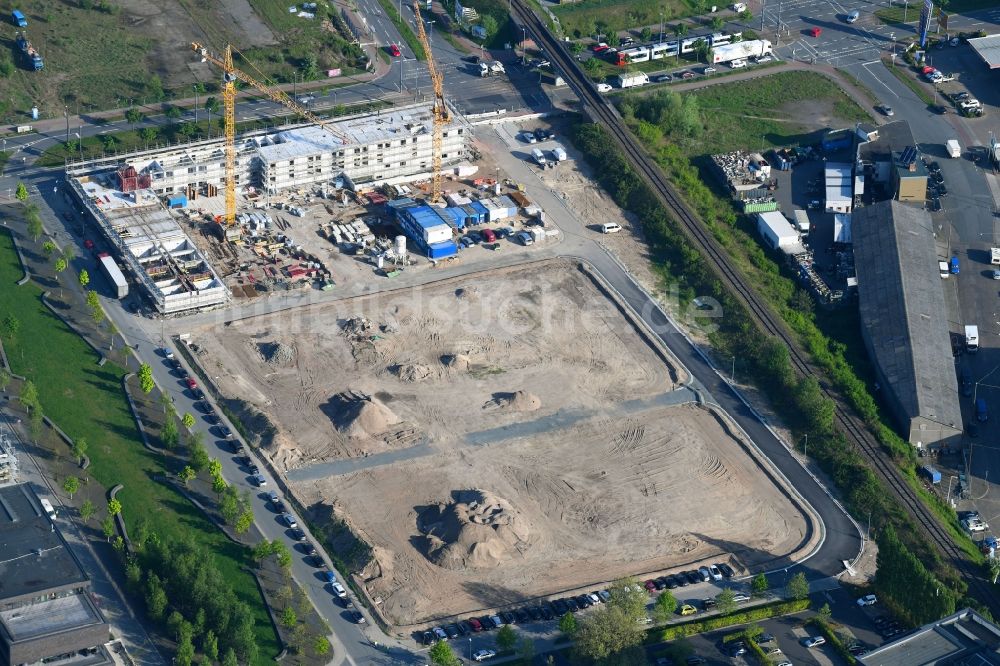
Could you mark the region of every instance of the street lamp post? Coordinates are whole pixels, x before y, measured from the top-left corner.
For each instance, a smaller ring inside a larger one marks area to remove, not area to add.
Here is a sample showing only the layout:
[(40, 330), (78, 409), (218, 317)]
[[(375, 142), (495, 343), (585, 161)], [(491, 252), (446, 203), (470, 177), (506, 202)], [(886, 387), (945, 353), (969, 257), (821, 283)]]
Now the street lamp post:
[(198, 86), (197, 84), (194, 84), (193, 87), (196, 99), (195, 109), (195, 122), (197, 125), (198, 119), (198, 109), (199, 105)]
[(70, 138), (70, 130), (68, 112), (68, 107), (64, 105), (64, 114), (66, 121), (66, 143), (68, 146)]
[(808, 443), (808, 433), (807, 433), (805, 434), (804, 435), (804, 447), (803, 451), (805, 457), (808, 457), (807, 451)]
[(521, 44), (522, 56), (522, 65), (526, 64), (526, 48), (525, 44), (526, 40), (526, 27), (522, 25), (522, 40)]

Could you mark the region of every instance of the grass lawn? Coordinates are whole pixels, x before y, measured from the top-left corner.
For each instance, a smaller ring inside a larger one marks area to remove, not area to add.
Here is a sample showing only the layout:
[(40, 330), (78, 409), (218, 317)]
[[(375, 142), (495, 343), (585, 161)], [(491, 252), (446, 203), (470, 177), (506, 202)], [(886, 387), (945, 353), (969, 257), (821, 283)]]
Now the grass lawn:
[(766, 147), (794, 146), (809, 139), (817, 128), (817, 123), (824, 123), (833, 128), (871, 119), (860, 107), (825, 76), (808, 72), (791, 71), (744, 81), (716, 85), (687, 93), (697, 97), (704, 118), (731, 119), (731, 122), (707, 122), (705, 133), (691, 149), (699, 154), (715, 153), (738, 149), (758, 149), (763, 141)]
[(695, 0), (666, 0), (662, 2), (654, 0), (583, 0), (579, 2), (559, 5), (552, 7), (552, 11), (558, 18), (566, 35), (574, 38), (587, 37), (599, 32), (604, 34), (659, 24), (661, 20), (666, 21), (695, 14), (702, 10), (702, 4)]
[(17, 288), (14, 284), (22, 275), (10, 235), (3, 232), (0, 236), (0, 312), (13, 314), (20, 322), (20, 333), (16, 340), (3, 340), (14, 372), (25, 375), (36, 383), (45, 412), (71, 437), (85, 437), (90, 444), (91, 477), (107, 489), (121, 482), (125, 489), (119, 494), (128, 526), (133, 530), (139, 517), (146, 517), (164, 540), (192, 539), (213, 556), (214, 563), (242, 600), (254, 610), (260, 664), (271, 663), (280, 649), (254, 579), (239, 567), (253, 565), (248, 549), (232, 543), (191, 504), (168, 486), (154, 481), (154, 477), (168, 473), (160, 459), (143, 447), (120, 383), (124, 370), (110, 362), (99, 368), (95, 353), (40, 302), (41, 289), (33, 282)]

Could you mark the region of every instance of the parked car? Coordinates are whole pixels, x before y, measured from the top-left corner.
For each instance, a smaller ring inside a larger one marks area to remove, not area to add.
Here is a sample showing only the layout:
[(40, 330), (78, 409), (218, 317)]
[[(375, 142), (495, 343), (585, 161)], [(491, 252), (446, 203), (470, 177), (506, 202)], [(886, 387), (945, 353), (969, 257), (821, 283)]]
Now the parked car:
[(189, 389), (193, 391), (198, 388), (197, 382), (191, 377), (187, 377), (186, 384)]
[(447, 634), (442, 627), (434, 627), (432, 630), (438, 640), (447, 640), (448, 638)]
[(435, 637), (432, 631), (424, 631), (421, 636), (421, 642), (424, 646), (428, 646), (432, 645), (435, 641)]
[(682, 573), (690, 584), (702, 582), (702, 579), (698, 572), (691, 570)]
[(297, 522), (292, 514), (286, 513), (282, 515), (282, 519), (288, 527), (293, 528), (297, 528), (298, 526)]
[(676, 576), (672, 575), (666, 577), (666, 585), (668, 589), (676, 589), (680, 584)]
[(722, 581), (723, 577), (721, 570), (717, 566), (713, 564), (708, 567), (709, 573), (713, 581)]
[(729, 63), (730, 69), (736, 69), (743, 68), (747, 67), (747, 61), (740, 59), (735, 59)]
[(818, 647), (825, 644), (826, 642), (825, 638), (821, 636), (816, 636), (812, 637), (809, 637), (803, 640), (803, 645), (808, 648)]
[(496, 656), (496, 651), (489, 649), (482, 649), (473, 653), (473, 660), (477, 662), (481, 662), (492, 658)]
[(579, 605), (574, 598), (570, 597), (565, 600), (566, 605), (570, 612), (575, 613), (579, 611), (580, 609)]
[(537, 142), (537, 139), (533, 133), (526, 130), (521, 133), (522, 140), (529, 144), (533, 144)]
[(607, 603), (610, 599), (611, 595), (607, 590), (601, 590), (597, 592), (597, 593), (603, 603)]
[(492, 627), (498, 629), (504, 625), (504, 623), (499, 616), (493, 615), (489, 617)]
[(658, 76), (654, 77), (654, 82), (663, 83), (672, 81), (673, 77), (669, 74), (658, 75)]
[(700, 576), (701, 582), (709, 582), (712, 578), (711, 574), (708, 568), (703, 566), (698, 569), (698, 575)]
[(689, 604), (684, 604), (680, 606), (678, 613), (682, 616), (687, 616), (696, 614), (698, 612), (696, 608)]
[(717, 72), (717, 69), (711, 66), (708, 66), (703, 69), (703, 74), (713, 74)]
[(482, 616), (478, 618), (481, 626), (484, 631), (488, 631), (495, 628), (491, 618), (491, 616)]
[(894, 111), (890, 105), (884, 104), (879, 104), (876, 108), (879, 112), (888, 117), (894, 116)]
[(491, 243), (496, 242), (497, 238), (495, 232), (491, 229), (485, 229), (481, 232), (485, 242)]
[(529, 246), (533, 244), (533, 238), (528, 232), (522, 231), (516, 234), (517, 239), (523, 246)]
[(337, 582), (336, 575), (335, 571), (328, 570), (323, 572), (323, 576), (324, 582), (331, 584)]
[(265, 487), (267, 484), (266, 478), (262, 475), (256, 474), (252, 476), (253, 483), (258, 487)]
[(732, 578), (735, 574), (734, 570), (726, 563), (719, 563), (715, 565), (720, 569), (722, 573), (726, 578)]
[(339, 582), (331, 583), (331, 589), (334, 595), (338, 598), (343, 599), (347, 597), (347, 593), (345, 589)]
[(645, 581), (644, 586), (647, 592), (651, 593), (656, 590), (656, 584), (654, 580), (650, 579), (650, 580)]
[(877, 597), (873, 594), (869, 594), (857, 599), (857, 604), (862, 607), (875, 605), (877, 602)]
[(771, 62), (775, 59), (769, 55), (764, 55), (756, 59), (756, 64), (762, 64)]
[(457, 638), (459, 635), (458, 627), (454, 623), (443, 628), (449, 640)]
[(359, 611), (355, 610), (349, 613), (350, 620), (356, 624), (364, 624), (366, 621), (363, 615)]

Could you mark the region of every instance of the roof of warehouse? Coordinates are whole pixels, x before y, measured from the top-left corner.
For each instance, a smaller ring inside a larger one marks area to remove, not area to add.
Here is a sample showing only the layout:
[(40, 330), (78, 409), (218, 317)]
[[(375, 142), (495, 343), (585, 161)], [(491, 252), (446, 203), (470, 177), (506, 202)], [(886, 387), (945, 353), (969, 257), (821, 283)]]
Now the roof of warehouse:
[(969, 39), (968, 42), (987, 65), (992, 69), (1000, 67), (1000, 34), (995, 34), (984, 37)]
[(346, 145), (338, 137), (317, 125), (307, 125), (280, 131), (268, 137), (273, 144), (261, 146), (258, 150), (262, 160), (270, 162), (323, 152), (341, 150), (344, 146), (367, 145), (384, 140), (391, 140), (424, 134), (430, 131), (433, 121), (431, 104), (423, 104), (390, 111), (350, 118), (330, 124), (331, 128), (348, 139)]
[(949, 664), (953, 666), (1000, 666), (1000, 629), (973, 610), (967, 608), (935, 622), (926, 625), (900, 638), (857, 658), (858, 662), (866, 666), (910, 666), (918, 664)]
[(878, 365), (902, 407), (911, 419), (918, 416), (960, 429), (962, 423), (947, 318), (941, 315), (947, 311), (940, 283), (932, 222), (927, 211), (891, 200), (856, 209), (852, 218), (852, 227), (861, 319)]
[(780, 239), (792, 238), (798, 240), (799, 234), (783, 214), (777, 211), (768, 212), (758, 213), (758, 220), (766, 226)]
[(60, 534), (53, 526), (40, 504), (38, 497), (28, 484), (19, 484), (0, 488), (0, 601), (30, 594), (36, 594), (74, 584), (85, 584), (87, 577)]

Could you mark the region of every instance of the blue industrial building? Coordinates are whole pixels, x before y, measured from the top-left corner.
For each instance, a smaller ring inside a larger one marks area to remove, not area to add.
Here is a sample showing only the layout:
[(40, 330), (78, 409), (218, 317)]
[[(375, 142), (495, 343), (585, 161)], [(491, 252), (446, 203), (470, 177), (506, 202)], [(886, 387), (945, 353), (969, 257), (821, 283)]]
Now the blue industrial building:
[(459, 249), (453, 239), (452, 229), (462, 228), (452, 214), (442, 214), (442, 210), (418, 203), (411, 199), (398, 199), (386, 203), (387, 208), (408, 238), (416, 244), (429, 259), (438, 260), (457, 255)]

